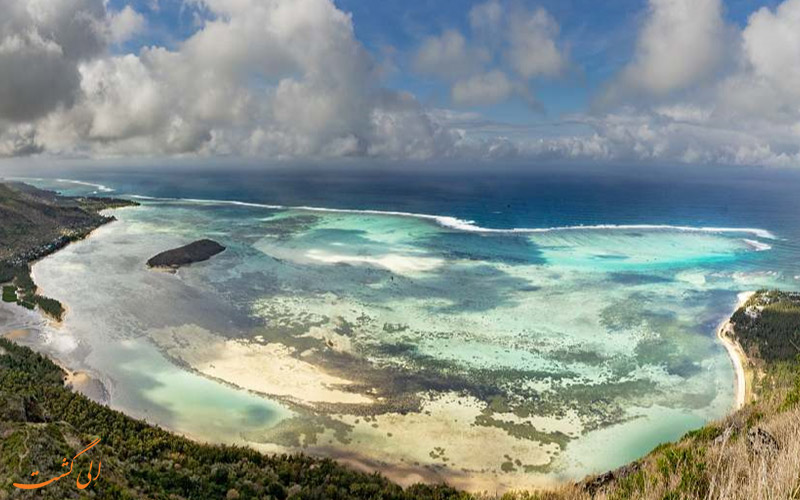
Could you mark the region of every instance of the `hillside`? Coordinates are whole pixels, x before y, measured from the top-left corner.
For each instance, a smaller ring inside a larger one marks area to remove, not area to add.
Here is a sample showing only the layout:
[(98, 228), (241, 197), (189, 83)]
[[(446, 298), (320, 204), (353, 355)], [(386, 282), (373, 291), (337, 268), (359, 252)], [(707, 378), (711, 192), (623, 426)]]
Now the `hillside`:
[(6, 283), (2, 290), (2, 301), (13, 302), (29, 309), (37, 308), (57, 320), (61, 320), (65, 310), (59, 302), (39, 294), (30, 276), (30, 262), (57, 251), (71, 242), (84, 238), (96, 228), (114, 220), (111, 216), (101, 215), (102, 210), (134, 205), (132, 201), (109, 198), (85, 197), (65, 197), (53, 192), (38, 189), (25, 183), (7, 182), (0, 184), (0, 283)]
[(136, 204), (131, 201), (108, 198), (82, 197), (65, 197), (53, 192), (38, 189), (32, 186), (15, 182), (0, 183), (0, 262), (7, 264), (22, 264), (46, 254), (63, 241), (66, 242), (83, 237), (94, 229), (115, 219), (99, 214), (102, 210)]

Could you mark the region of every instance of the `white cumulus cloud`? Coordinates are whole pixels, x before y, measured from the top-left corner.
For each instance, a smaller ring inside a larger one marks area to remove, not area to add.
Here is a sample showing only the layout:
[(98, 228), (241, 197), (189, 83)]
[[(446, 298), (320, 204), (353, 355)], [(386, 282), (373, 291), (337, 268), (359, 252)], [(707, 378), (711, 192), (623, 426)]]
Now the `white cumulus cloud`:
[(722, 0), (649, 0), (648, 16), (638, 38), (634, 58), (625, 68), (612, 88), (613, 92), (622, 94), (631, 91), (660, 96), (689, 87), (712, 75), (722, 61), (726, 42), (727, 31), (722, 15)]
[(110, 38), (113, 43), (123, 43), (144, 30), (146, 26), (146, 20), (144, 16), (133, 9), (130, 5), (126, 5), (121, 11), (110, 13), (109, 21), (108, 25)]
[(489, 0), (472, 6), (468, 14), (470, 30), (469, 37), (454, 29), (446, 29), (439, 35), (426, 37), (417, 50), (414, 59), (414, 69), (419, 72), (435, 76), (451, 84), (451, 98), (455, 105), (484, 105), (500, 102), (516, 94), (537, 110), (540, 106), (530, 88), (530, 80), (542, 77), (559, 77), (570, 66), (568, 53), (559, 43), (560, 28), (556, 20), (542, 7), (530, 10), (518, 5), (512, 7), (497, 0)]
[(504, 100), (512, 93), (513, 87), (512, 83), (504, 73), (498, 70), (494, 70), (484, 74), (475, 75), (455, 83), (452, 89), (452, 97), (454, 102), (458, 104), (469, 105), (484, 105), (493, 104)]

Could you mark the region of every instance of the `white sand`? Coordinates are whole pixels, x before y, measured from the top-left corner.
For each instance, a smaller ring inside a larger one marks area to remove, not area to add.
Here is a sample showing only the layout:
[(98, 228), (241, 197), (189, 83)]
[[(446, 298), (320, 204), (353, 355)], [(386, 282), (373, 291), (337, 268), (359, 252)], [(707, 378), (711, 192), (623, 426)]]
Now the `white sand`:
[[(405, 414), (391, 413), (368, 418), (350, 415), (336, 415), (336, 419), (353, 426), (349, 445), (337, 444), (331, 451), (329, 441), (335, 442), (332, 431), (328, 431), (318, 439), (319, 446), (310, 446), (308, 452), (332, 453), (337, 459), (364, 470), (379, 470), (389, 478), (406, 486), (422, 480), (437, 482), (444, 481), (454, 486), (472, 491), (507, 491), (511, 489), (543, 487), (555, 484), (552, 477), (524, 471), (524, 465), (534, 466), (548, 464), (560, 450), (557, 444), (543, 444), (537, 441), (517, 438), (498, 428), (474, 425), (485, 404), (475, 399), (452, 393), (424, 403), (423, 412)], [(551, 429), (560, 428), (570, 433), (577, 433), (581, 430), (568, 422), (552, 420), (547, 426)], [(501, 467), (504, 463), (513, 465), (514, 470), (504, 471)], [(341, 457), (336, 451), (344, 452)]]
[(395, 254), (391, 254), (378, 257), (333, 254), (317, 250), (312, 250), (305, 253), (309, 259), (330, 264), (342, 263), (353, 264), (362, 264), (371, 265), (384, 268), (396, 274), (403, 275), (413, 275), (434, 270), (442, 266), (446, 262), (442, 259), (429, 257), (423, 257)]
[(21, 329), (13, 330), (4, 334), (3, 337), (11, 341), (25, 338), (30, 334), (29, 330)]
[[(748, 389), (746, 380), (744, 364), (747, 358), (739, 343), (732, 337), (733, 327), (729, 319), (721, 324), (717, 332), (718, 337), (726, 349), (732, 362), (736, 374), (735, 383), (735, 392), (736, 410), (741, 408), (746, 404)], [(742, 307), (755, 292), (745, 292), (738, 295), (738, 300), (735, 311)]]
[(313, 365), (296, 358), (292, 349), (281, 344), (260, 344), (238, 339), (226, 339), (196, 326), (186, 325), (182, 327), (162, 330), (152, 335), (153, 340), (171, 356), (185, 362), (195, 370), (210, 377), (224, 381), (233, 385), (267, 395), (287, 397), (301, 404), (328, 403), (359, 404), (371, 404), (374, 400), (361, 394), (343, 391), (339, 388), (352, 384), (350, 381), (330, 375)]
[(88, 373), (83, 371), (71, 371), (66, 368), (59, 362), (56, 363), (67, 373), (64, 383), (65, 387), (73, 391), (80, 393), (96, 402), (105, 403), (108, 401), (108, 394), (106, 389), (102, 382)]

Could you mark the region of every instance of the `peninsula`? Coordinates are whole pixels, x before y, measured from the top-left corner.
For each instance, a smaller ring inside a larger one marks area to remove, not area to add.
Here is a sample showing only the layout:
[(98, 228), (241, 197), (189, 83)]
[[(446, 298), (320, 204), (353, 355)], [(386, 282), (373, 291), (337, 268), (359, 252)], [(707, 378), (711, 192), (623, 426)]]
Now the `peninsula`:
[(103, 210), (139, 205), (138, 203), (123, 199), (94, 197), (68, 197), (18, 182), (0, 182), (0, 283), (7, 283), (3, 286), (2, 297), (3, 302), (16, 303), (28, 309), (39, 309), (57, 321), (61, 320), (65, 310), (62, 304), (53, 299), (40, 295), (30, 273), (30, 263), (59, 250), (70, 243), (84, 238), (97, 228), (115, 220), (114, 216), (102, 215)]

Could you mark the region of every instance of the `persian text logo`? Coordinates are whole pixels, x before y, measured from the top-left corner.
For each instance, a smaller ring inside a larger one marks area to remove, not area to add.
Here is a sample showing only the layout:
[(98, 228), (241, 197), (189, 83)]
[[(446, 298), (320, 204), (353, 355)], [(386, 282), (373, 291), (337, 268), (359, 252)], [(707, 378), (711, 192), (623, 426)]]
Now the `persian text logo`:
[[(34, 484), (18, 483), (13, 483), (13, 486), (25, 490), (30, 490), (44, 487), (65, 477), (70, 475), (73, 471), (73, 466), (76, 459), (83, 454), (87, 452), (101, 441), (101, 437), (90, 443), (88, 446), (78, 453), (70, 460), (63, 458), (61, 466), (63, 468), (69, 464), (69, 471), (43, 482)], [(81, 474), (77, 475), (76, 482), (77, 488), (82, 490), (88, 487), (91, 482), (96, 481), (99, 477), (101, 465), (101, 461), (98, 461), (98, 467), (96, 475), (92, 477), (91, 473), (93, 466), (93, 459), (90, 463), (88, 472), (86, 473), (87, 481), (81, 484)], [(34, 477), (39, 475), (39, 471), (34, 471), (30, 477)]]

